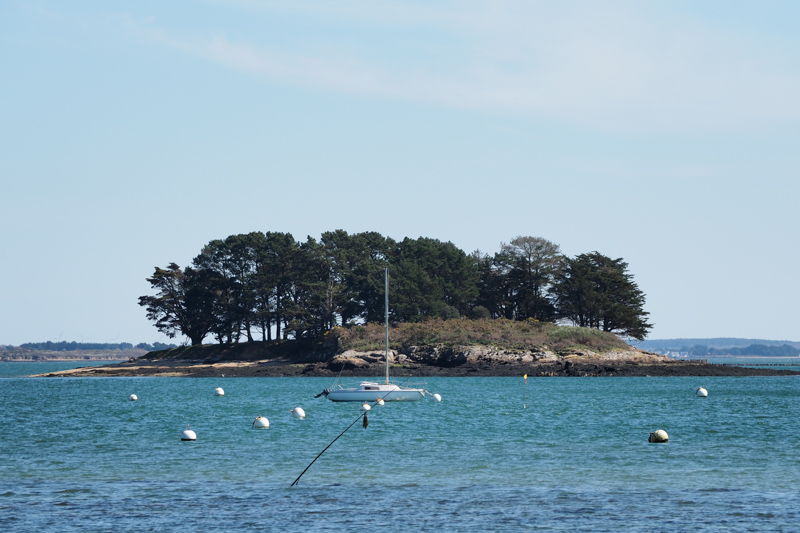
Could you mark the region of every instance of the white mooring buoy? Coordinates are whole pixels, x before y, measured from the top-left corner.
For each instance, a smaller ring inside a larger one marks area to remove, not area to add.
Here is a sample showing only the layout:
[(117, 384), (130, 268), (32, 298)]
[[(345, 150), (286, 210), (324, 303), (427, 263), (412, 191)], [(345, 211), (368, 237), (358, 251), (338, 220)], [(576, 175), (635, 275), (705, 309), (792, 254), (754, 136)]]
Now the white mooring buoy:
[(436, 393), (432, 395), (434, 399), (438, 402), (441, 402), (442, 400), (442, 398), (440, 394)]
[(366, 402), (361, 406), (361, 410), (365, 411), (369, 411), (371, 410), (371, 406)]
[(215, 390), (215, 396), (224, 396), (224, 391), (221, 387), (217, 387)]
[(385, 403), (383, 399), (381, 398), (379, 398), (376, 403), (381, 406), (385, 405)]
[(305, 413), (304, 409), (301, 407), (297, 407), (290, 411), (293, 417), (298, 419), (302, 419), (306, 416)]
[(187, 429), (182, 432), (181, 439), (183, 441), (195, 441), (197, 437), (195, 432), (191, 430), (189, 425), (187, 423)]
[(265, 428), (269, 428), (269, 422), (267, 418), (265, 417), (259, 416), (254, 420), (252, 428), (258, 428), (256, 429)]
[(708, 390), (702, 387), (698, 387), (696, 391), (696, 395), (699, 397), (707, 397), (708, 395)]
[(669, 437), (666, 431), (662, 429), (659, 429), (654, 432), (651, 432), (648, 439), (648, 442), (653, 443), (664, 443), (668, 442)]
[(132, 401), (138, 401), (138, 396), (136, 394), (132, 394), (129, 396), (129, 400)]

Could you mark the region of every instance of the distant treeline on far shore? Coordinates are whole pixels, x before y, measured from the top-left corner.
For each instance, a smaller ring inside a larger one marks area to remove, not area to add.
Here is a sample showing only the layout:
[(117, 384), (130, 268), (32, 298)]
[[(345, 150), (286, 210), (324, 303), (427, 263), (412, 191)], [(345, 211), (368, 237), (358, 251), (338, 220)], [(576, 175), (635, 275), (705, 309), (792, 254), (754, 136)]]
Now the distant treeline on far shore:
[(795, 357), (800, 355), (800, 349), (786, 344), (779, 346), (758, 344), (754, 344), (746, 347), (737, 347), (715, 348), (702, 345), (697, 345), (690, 347), (683, 347), (680, 351), (692, 356), (754, 356), (777, 357)]
[(128, 350), (136, 348), (148, 351), (164, 350), (178, 347), (174, 344), (167, 344), (159, 342), (155, 342), (151, 344), (145, 343), (140, 343), (136, 345), (129, 343), (83, 343), (62, 341), (58, 342), (47, 341), (39, 343), (24, 343), (18, 347), (31, 350), (46, 351), (97, 351), (120, 350)]

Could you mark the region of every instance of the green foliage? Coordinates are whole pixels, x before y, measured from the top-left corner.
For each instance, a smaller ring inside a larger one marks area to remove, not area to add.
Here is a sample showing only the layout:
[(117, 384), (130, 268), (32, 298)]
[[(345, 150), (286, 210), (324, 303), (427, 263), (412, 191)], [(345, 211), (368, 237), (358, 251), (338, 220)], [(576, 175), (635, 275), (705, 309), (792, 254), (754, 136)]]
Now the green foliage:
[(158, 292), (155, 296), (140, 296), (139, 304), (147, 309), (147, 318), (155, 322), (157, 329), (172, 339), (179, 333), (188, 337), (193, 345), (199, 345), (212, 329), (214, 322), (213, 308), (216, 303), (215, 294), (209, 287), (214, 287), (209, 278), (209, 271), (197, 271), (187, 267), (184, 272), (176, 263), (172, 263), (165, 269), (156, 267), (153, 276), (147, 279)]
[(651, 325), (645, 321), (644, 296), (637, 288), (621, 259), (612, 260), (595, 253), (564, 259), (557, 245), (539, 237), (516, 237), (493, 257), (477, 252), (469, 256), (452, 243), (422, 237), (398, 242), (374, 232), (351, 234), (338, 230), (324, 233), (318, 241), (310, 237), (301, 243), (288, 233), (274, 232), (241, 234), (210, 241), (184, 270), (174, 263), (163, 269), (158, 267), (148, 280), (157, 294), (142, 296), (138, 300), (158, 329), (171, 338), (179, 334), (188, 336), (194, 346), (211, 334), (220, 343), (253, 342), (260, 331), (262, 341), (318, 337), (335, 326), (353, 327), (358, 324), (383, 321), (385, 296), (383, 269), (389, 267), (390, 320), (397, 323), (466, 317), (550, 322), (563, 318), (580, 325), (642, 339)]
[(643, 310), (644, 296), (627, 271), (627, 264), (621, 258), (613, 260), (596, 252), (582, 254), (573, 259), (565, 258), (563, 268), (556, 279), (552, 291), (556, 301), (559, 317), (567, 319), (580, 326), (601, 329), (608, 332), (616, 332), (627, 337), (643, 340), (652, 325), (645, 320), (649, 313)]
[(398, 245), (390, 256), (391, 285), (390, 283), (391, 319), (397, 321), (418, 321), (436, 317), (466, 314), (470, 305), (478, 295), (478, 271), (474, 262), (466, 254), (451, 243), (426, 238), (412, 239), (407, 238)]
[(491, 314), (489, 310), (481, 305), (477, 305), (471, 309), (469, 314), (471, 318), (476, 320), (479, 319), (487, 319), (491, 318)]
[(559, 246), (540, 237), (518, 236), (509, 243), (501, 245), (501, 250), (494, 258), (492, 268), (501, 273), (500, 287), (504, 296), (504, 304), (503, 317), (517, 319), (533, 318), (539, 320), (553, 320), (556, 315), (556, 309), (548, 295), (548, 291), (556, 275), (561, 269), (562, 257)]
[(341, 229), (336, 231), (323, 233), (320, 242), (329, 270), (329, 286), (326, 291), (326, 295), (330, 294), (332, 317), (330, 327), (336, 326), (334, 315), (338, 314), (341, 318), (341, 325), (347, 326), (360, 321), (378, 321), (383, 317), (384, 298), (383, 270), (388, 264), (388, 256), (397, 244), (391, 239), (374, 232), (368, 232), (350, 235)]
[(457, 319), (461, 317), (460, 313), (458, 309), (454, 307), (449, 305), (445, 305), (442, 309), (441, 314), (441, 318), (446, 319)]

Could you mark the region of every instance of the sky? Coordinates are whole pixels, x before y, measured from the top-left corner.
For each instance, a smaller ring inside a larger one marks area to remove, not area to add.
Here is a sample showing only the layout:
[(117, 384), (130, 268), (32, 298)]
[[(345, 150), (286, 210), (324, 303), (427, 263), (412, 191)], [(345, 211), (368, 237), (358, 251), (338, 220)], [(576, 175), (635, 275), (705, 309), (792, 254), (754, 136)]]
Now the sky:
[(428, 237), (491, 254), (516, 236), (539, 236), (555, 242), (569, 256), (593, 251), (624, 260), (646, 298), (653, 339), (728, 337), (799, 340), (800, 254), (797, 208), (800, 192), (800, 3), (792, 1), (444, 1), (256, 0), (90, 1), (6, 0), (0, 3), (0, 344), (53, 341), (98, 342), (172, 342), (148, 321), (137, 297), (153, 293), (147, 280), (156, 266), (188, 265), (208, 241), (250, 231), (282, 231), (302, 240), (333, 230), (375, 231), (395, 239)]

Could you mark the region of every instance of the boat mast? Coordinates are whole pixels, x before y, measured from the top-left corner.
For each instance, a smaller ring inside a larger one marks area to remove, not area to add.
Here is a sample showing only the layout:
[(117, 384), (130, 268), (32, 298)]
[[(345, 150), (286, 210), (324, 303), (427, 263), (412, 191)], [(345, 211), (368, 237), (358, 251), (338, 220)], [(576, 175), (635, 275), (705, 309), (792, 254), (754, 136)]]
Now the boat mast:
[(388, 266), (385, 270), (385, 383), (389, 385), (389, 321), (388, 298)]

